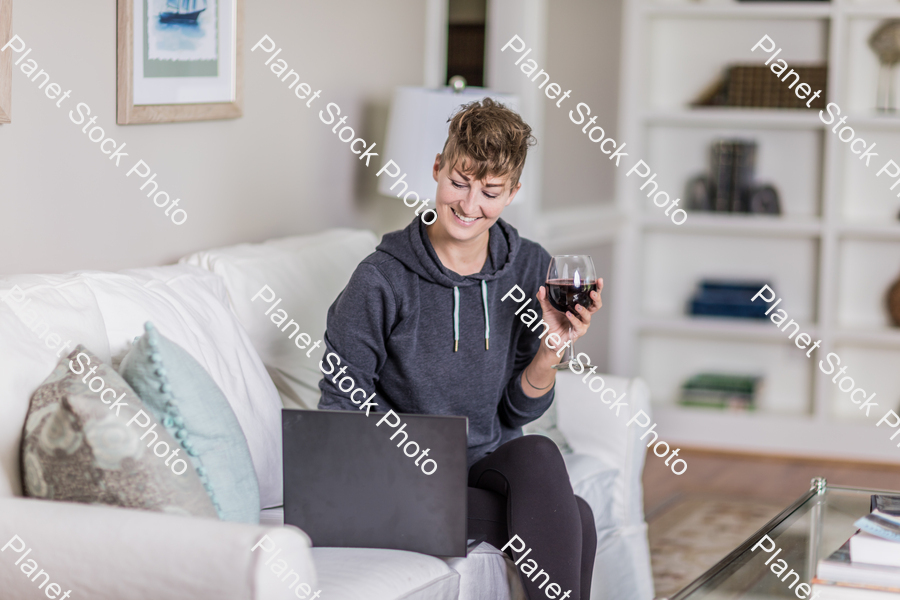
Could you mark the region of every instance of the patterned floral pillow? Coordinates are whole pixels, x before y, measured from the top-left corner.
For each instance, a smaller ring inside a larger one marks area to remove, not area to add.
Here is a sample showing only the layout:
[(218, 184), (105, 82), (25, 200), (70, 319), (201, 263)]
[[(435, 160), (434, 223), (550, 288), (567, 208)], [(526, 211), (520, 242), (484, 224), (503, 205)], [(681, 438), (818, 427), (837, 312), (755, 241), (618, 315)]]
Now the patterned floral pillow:
[(188, 457), (179, 458), (179, 444), (144, 407), (137, 395), (115, 371), (82, 346), (78, 346), (69, 356), (63, 359), (32, 396), (24, 428), (21, 451), (24, 492), (27, 496), (64, 501), (102, 504), (180, 514), (216, 518), (217, 513)]

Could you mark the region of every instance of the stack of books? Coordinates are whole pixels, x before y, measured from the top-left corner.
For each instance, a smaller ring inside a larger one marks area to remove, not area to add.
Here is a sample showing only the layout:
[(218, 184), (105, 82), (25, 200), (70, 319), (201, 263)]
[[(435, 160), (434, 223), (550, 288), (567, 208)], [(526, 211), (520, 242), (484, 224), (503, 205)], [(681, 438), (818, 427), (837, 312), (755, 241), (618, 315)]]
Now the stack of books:
[(873, 495), (871, 500), (872, 512), (853, 524), (861, 529), (828, 558), (819, 561), (816, 577), (812, 581), (814, 594), (818, 593), (817, 600), (843, 600), (848, 599), (871, 600), (900, 600), (900, 496)]
[(749, 194), (753, 185), (756, 153), (756, 144), (752, 141), (735, 139), (737, 140), (722, 140), (714, 142), (711, 149), (711, 179), (713, 195), (710, 203), (712, 210), (720, 212), (749, 212)]
[(704, 174), (694, 177), (688, 181), (685, 193), (686, 207), (693, 211), (766, 214), (780, 214), (781, 210), (778, 192), (772, 185), (755, 183), (755, 172), (757, 145), (754, 140), (734, 139), (723, 139), (713, 141), (710, 151), (710, 166), (709, 175)]
[(685, 406), (697, 406), (742, 411), (754, 410), (756, 399), (762, 386), (762, 377), (749, 375), (736, 375), (712, 373), (701, 373), (690, 378), (682, 387), (679, 403)]
[(688, 305), (688, 314), (696, 316), (712, 316), (757, 319), (766, 319), (765, 311), (769, 308), (765, 303), (753, 302), (752, 297), (767, 284), (771, 287), (770, 283), (762, 281), (705, 279), (700, 281), (698, 288)]

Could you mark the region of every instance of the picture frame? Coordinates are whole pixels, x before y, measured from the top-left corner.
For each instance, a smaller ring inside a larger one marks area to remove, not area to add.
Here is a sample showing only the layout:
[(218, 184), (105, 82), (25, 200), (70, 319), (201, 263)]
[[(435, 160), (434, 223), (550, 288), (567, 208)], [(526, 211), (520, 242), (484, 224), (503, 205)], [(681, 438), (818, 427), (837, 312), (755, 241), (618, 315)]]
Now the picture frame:
[[(0, 56), (0, 123), (11, 123), (12, 72), (13, 60), (12, 52), (2, 52)], [(0, 47), (6, 44), (12, 36), (12, 0), (0, 0)]]
[(117, 0), (117, 124), (161, 123), (238, 118), (242, 116), (243, 92), (243, 0)]

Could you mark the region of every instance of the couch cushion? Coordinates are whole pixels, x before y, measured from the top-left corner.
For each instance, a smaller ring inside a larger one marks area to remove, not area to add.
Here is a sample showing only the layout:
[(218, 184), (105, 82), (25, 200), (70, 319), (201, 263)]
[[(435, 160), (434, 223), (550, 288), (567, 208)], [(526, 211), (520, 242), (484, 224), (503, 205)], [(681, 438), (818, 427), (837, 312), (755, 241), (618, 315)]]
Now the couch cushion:
[(167, 464), (178, 444), (146, 411), (140, 416), (144, 406), (134, 392), (110, 366), (79, 345), (68, 357), (63, 358), (48, 378), (36, 391), (31, 399), (22, 446), (25, 490), (28, 495), (44, 499), (109, 505), (215, 518), (216, 512), (196, 472), (189, 462), (179, 459)]
[(256, 352), (228, 305), (227, 293), (221, 279), (204, 270), (185, 265), (178, 265), (110, 273), (93, 272), (81, 274), (94, 293), (106, 326), (109, 348), (114, 357), (121, 359), (130, 348), (134, 337), (141, 334), (145, 322), (150, 320), (172, 340), (198, 361), (226, 396), (246, 438), (259, 483), (260, 501), (263, 507), (276, 506), (282, 503), (281, 440), (281, 404), (276, 390)]
[(19, 454), (22, 430), (30, 398), (35, 390), (54, 369), (59, 360), (79, 343), (85, 344), (103, 361), (108, 362), (110, 357), (103, 319), (93, 293), (84, 281), (73, 275), (35, 275), (13, 277), (0, 281), (0, 393), (0, 498), (22, 494)]
[(316, 408), (320, 395), (318, 384), (322, 374), (317, 365), (324, 355), (324, 343), (306, 357), (308, 350), (301, 350), (264, 315), (271, 304), (251, 299), (267, 285), (281, 302), (277, 306), (301, 326), (299, 331), (310, 335), (313, 341), (322, 339), (325, 331), (327, 310), (345, 286), (359, 262), (374, 251), (378, 239), (371, 232), (343, 229), (337, 229), (310, 236), (298, 236), (269, 241), (261, 244), (245, 244), (201, 252), (184, 258), (181, 262), (199, 266), (214, 272), (223, 278), (234, 310), (275, 382), (285, 406), (291, 408)]
[(122, 361), (119, 372), (137, 393), (147, 408), (180, 443), (185, 451), (185, 458), (196, 467), (223, 520), (258, 524), (260, 505), (258, 483), (248, 446), (239, 424), (225, 396), (201, 365), (179, 346), (164, 336), (148, 321), (145, 325), (145, 334), (138, 339)]
[(506, 554), (484, 541), (469, 553), (467, 557), (449, 558), (444, 560), (452, 568), (460, 574), (460, 585), (459, 600), (527, 600), (519, 572), (513, 561)]
[(318, 579), (318, 587), (322, 589), (322, 598), (330, 600), (412, 600), (457, 600), (459, 593), (459, 574), (438, 558), (417, 553), (395, 550), (348, 548), (313, 548), (312, 553)]
[[(457, 586), (459, 594), (445, 596), (454, 600), (527, 600), (517, 569), (506, 555), (487, 543), (482, 543), (464, 558), (454, 558), (442, 559), (459, 577)], [(350, 553), (358, 550), (364, 553), (398, 553), (402, 557), (419, 557), (430, 558), (420, 554), (390, 550), (320, 548), (313, 551), (321, 583), (323, 568), (329, 571), (333, 580), (337, 580), (341, 574), (340, 566), (332, 563), (344, 558), (351, 560)], [(425, 582), (421, 592), (411, 594), (404, 588), (398, 588), (393, 595), (377, 596), (388, 598), (443, 598), (444, 586), (449, 580), (439, 579), (440, 586), (435, 587), (437, 580)], [(279, 527), (284, 521), (283, 507), (261, 511), (260, 524)], [(351, 581), (346, 588), (329, 584), (328, 591), (337, 594), (338, 598), (355, 598), (352, 592), (366, 582)], [(441, 578), (444, 571), (433, 565), (434, 576)], [(391, 554), (373, 554), (380, 560), (396, 556)], [(415, 570), (421, 570), (419, 563), (414, 561)], [(402, 580), (407, 575), (399, 575)], [(326, 592), (323, 586), (323, 598)]]

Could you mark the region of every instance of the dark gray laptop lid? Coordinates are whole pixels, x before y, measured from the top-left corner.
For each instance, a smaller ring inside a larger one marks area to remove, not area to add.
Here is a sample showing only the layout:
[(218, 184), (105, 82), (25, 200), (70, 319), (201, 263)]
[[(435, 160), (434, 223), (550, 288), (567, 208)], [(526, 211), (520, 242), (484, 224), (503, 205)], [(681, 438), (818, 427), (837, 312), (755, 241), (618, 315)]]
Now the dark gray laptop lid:
[(466, 417), (399, 414), (403, 424), (393, 427), (394, 417), (376, 426), (384, 415), (380, 413), (365, 414), (349, 411), (316, 411), (283, 409), (283, 454), (285, 522), (304, 529), (316, 547), (355, 547), (409, 550), (437, 556), (466, 556), (467, 502)]

